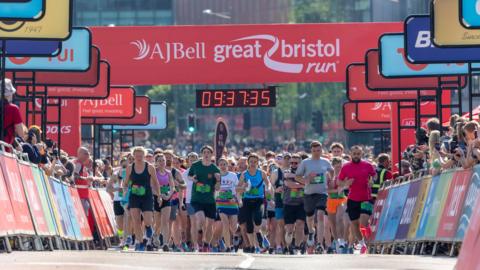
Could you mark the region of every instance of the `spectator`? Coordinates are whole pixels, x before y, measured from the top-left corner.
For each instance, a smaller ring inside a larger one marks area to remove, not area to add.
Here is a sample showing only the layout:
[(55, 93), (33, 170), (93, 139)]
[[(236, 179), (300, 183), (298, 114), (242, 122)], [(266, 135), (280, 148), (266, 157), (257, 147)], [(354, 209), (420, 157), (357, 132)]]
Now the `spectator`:
[(62, 155), (60, 158), (60, 161), (66, 170), (66, 172), (62, 177), (62, 181), (66, 182), (67, 183), (72, 184), (74, 183), (73, 178), (73, 174), (75, 167), (75, 166), (71, 160), (66, 155)]
[(39, 164), (41, 161), (42, 157), (39, 150), (37, 146), (38, 142), (37, 137), (35, 133), (32, 128), (32, 130), (29, 130), (27, 134), (27, 138), (26, 142), (22, 143), (21, 145), (23, 153), (25, 153), (28, 155), (29, 161), (35, 164)]
[(427, 121), (426, 125), (427, 129), (427, 135), (428, 137), (431, 133), (431, 132), (436, 130), (437, 131), (441, 132), (442, 127), (440, 122), (438, 118), (431, 118)]
[(436, 130), (432, 130), (430, 134), (429, 139), (429, 150), (430, 158), (429, 162), (430, 172), (433, 175), (437, 175), (441, 173), (442, 166), (444, 165), (440, 152), (441, 148), (440, 139), (440, 131)]
[(10, 79), (5, 78), (5, 97), (3, 101), (3, 110), (4, 110), (1, 114), (4, 119), (2, 135), (4, 141), (9, 144), (13, 144), (15, 135), (23, 138), (25, 134), (24, 135), (23, 123), (20, 112), (18, 106), (12, 103), (13, 95), (17, 92)]

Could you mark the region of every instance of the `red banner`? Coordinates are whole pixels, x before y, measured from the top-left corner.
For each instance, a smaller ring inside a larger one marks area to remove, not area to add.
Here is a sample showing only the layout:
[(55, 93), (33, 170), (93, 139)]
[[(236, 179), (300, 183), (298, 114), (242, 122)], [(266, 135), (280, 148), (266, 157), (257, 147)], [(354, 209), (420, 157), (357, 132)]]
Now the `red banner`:
[(18, 233), (31, 235), (35, 234), (35, 232), (29, 210), (27, 201), (24, 190), (20, 173), (17, 164), (17, 160), (11, 157), (4, 155), (0, 155), (0, 162), (4, 175), (3, 175), (5, 180), (8, 192), (10, 196), (10, 200), (13, 207), (16, 223), (15, 232)]
[(480, 199), (477, 199), (475, 206), (472, 208), (473, 212), (470, 218), (470, 223), (468, 227), (467, 231), (465, 235), (455, 269), (477, 269), (480, 264), (480, 256), (478, 256), (478, 251), (480, 247)]
[(404, 31), (402, 23), (345, 23), (331, 24), (303, 24), (179, 26), (143, 27), (92, 27), (93, 41), (101, 50), (102, 54), (115, 68), (112, 74), (112, 83), (123, 85), (190, 84), (212, 84), (294, 82), (345, 82), (345, 69), (349, 63), (362, 61), (367, 50), (377, 46), (379, 36), (384, 33)]
[[(366, 81), (368, 88), (375, 90), (381, 90), (410, 89), (414, 90), (421, 89), (437, 89), (440, 83), (442, 88), (457, 88), (460, 84), (462, 89), (466, 84), (466, 77), (462, 76), (458, 77), (444, 77), (440, 78), (432, 77), (400, 78), (385, 78), (380, 74), (379, 59), (379, 54), (378, 50), (369, 50), (366, 55), (366, 68), (367, 72)], [(403, 60), (409, 65), (411, 64), (405, 59)]]
[[(114, 118), (103, 118), (95, 119), (95, 124), (114, 125), (148, 125), (150, 122), (150, 99), (145, 96), (136, 96), (135, 99), (136, 108), (135, 109), (135, 115), (132, 119)], [(82, 118), (82, 124), (94, 124), (94, 120), (92, 119)]]
[(98, 100), (86, 99), (80, 100), (81, 118), (133, 118), (135, 114), (135, 89), (131, 87), (111, 87), (109, 96), (103, 100)]
[(390, 128), (390, 124), (367, 124), (358, 122), (356, 112), (356, 103), (345, 103), (343, 106), (344, 129), (348, 131), (352, 131), (375, 130), (385, 130)]
[(19, 162), (18, 164), (21, 177), (23, 181), (27, 196), (29, 208), (32, 215), (37, 235), (50, 235), (50, 233), (42, 206), (36, 183), (33, 177), (32, 167), (25, 163)]
[[(15, 72), (15, 85), (30, 85), (33, 83), (31, 79), (34, 75), (36, 85), (43, 86), (78, 86), (93, 87), (98, 86), (100, 74), (100, 52), (98, 48), (92, 46), (91, 59), (91, 64), (89, 70), (82, 72)], [(21, 88), (19, 95), (24, 96), (26, 95), (25, 88)]]
[(16, 221), (13, 208), (10, 199), (9, 193), (7, 187), (6, 181), (4, 177), (5, 174), (3, 166), (0, 166), (0, 211), (2, 214), (3, 218), (0, 219), (0, 236), (4, 236), (8, 234), (14, 234), (16, 226)]
[(361, 123), (389, 123), (391, 119), (391, 102), (370, 102), (368, 103), (357, 103), (357, 120)]
[[(394, 91), (374, 91), (367, 88), (366, 83), (366, 79), (365, 64), (350, 64), (347, 69), (347, 82), (346, 86), (347, 92), (347, 97), (351, 102), (360, 101), (378, 101), (378, 102), (410, 100), (416, 100), (418, 96), (416, 91), (402, 91), (398, 90)], [(421, 96), (435, 96), (435, 91), (421, 91)]]
[[(60, 121), (60, 126), (51, 124), (47, 124), (47, 128), (46, 133), (47, 137), (57, 142), (59, 138), (59, 134), (61, 134), (60, 147), (70, 155), (75, 156), (81, 144), (81, 132), (80, 113), (79, 100), (62, 99)], [(49, 106), (47, 109), (47, 122), (58, 122), (58, 108), (54, 106)], [(29, 125), (35, 124), (40, 126), (41, 120), (38, 114), (35, 118), (30, 113), (28, 121)], [(26, 102), (20, 102), (20, 109), (23, 119), (26, 119)], [(58, 99), (50, 99), (46, 101), (50, 104), (58, 104)], [(36, 101), (37, 111), (41, 110), (41, 104), (39, 100)], [(32, 103), (28, 103), (31, 110), (32, 108)]]
[(93, 212), (97, 226), (97, 227), (102, 238), (105, 238), (114, 236), (113, 228), (111, 226), (106, 212), (104, 208), (98, 193), (98, 191), (94, 190), (88, 190), (89, 194), (89, 199)]
[(74, 188), (70, 187), (69, 188), (69, 192), (71, 196), (74, 207), (74, 212), (79, 225), (82, 236), (84, 240), (89, 240), (93, 239), (91, 230), (90, 229), (87, 218), (78, 193), (78, 190)]
[(441, 217), (437, 233), (437, 238), (440, 240), (452, 240), (455, 236), (457, 231), (459, 220), (462, 214), (462, 208), (464, 204), (466, 194), (471, 181), (473, 170), (462, 170), (454, 173), (453, 177), (453, 181), (450, 186), (450, 188), (445, 205), (443, 213)]

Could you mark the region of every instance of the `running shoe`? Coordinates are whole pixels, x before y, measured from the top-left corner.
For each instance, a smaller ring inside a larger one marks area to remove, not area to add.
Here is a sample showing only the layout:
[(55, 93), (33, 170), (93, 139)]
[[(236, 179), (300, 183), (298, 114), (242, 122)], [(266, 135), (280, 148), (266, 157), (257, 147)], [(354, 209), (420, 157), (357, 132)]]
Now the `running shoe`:
[(214, 253), (218, 253), (219, 251), (219, 247), (217, 246), (213, 246), (211, 251)]
[(283, 248), (279, 247), (278, 246), (275, 252), (275, 254), (281, 255), (285, 253), (284, 252)]
[(153, 245), (150, 244), (146, 246), (146, 250), (149, 251), (154, 251), (154, 249)]
[(348, 254), (354, 254), (354, 248), (352, 247), (350, 247), (346, 250), (348, 250), (347, 253)]
[(161, 246), (161, 243), (158, 235), (154, 235), (153, 237), (153, 241), (152, 242), (154, 246), (159, 247)]
[(172, 249), (173, 252), (178, 252), (176, 253), (181, 252), (183, 251), (178, 247), (176, 246), (173, 246)]
[(263, 238), (262, 245), (264, 249), (269, 249), (270, 245), (270, 242), (268, 240), (264, 235)]
[(132, 236), (128, 236), (125, 242), (125, 246), (127, 246), (127, 247), (132, 245), (133, 243), (133, 241)]
[(232, 249), (230, 248), (226, 248), (225, 252), (227, 253), (231, 253), (232, 251)]
[(226, 250), (226, 246), (224, 241), (223, 240), (222, 238), (219, 242), (219, 250), (220, 252), (224, 252)]
[(268, 250), (268, 252), (270, 255), (274, 253), (275, 251), (276, 250), (272, 247), (271, 246)]
[(321, 244), (317, 244), (316, 249), (316, 253), (319, 254), (324, 254), (325, 251), (323, 246)]
[(285, 241), (288, 243), (292, 243), (293, 239), (293, 233), (286, 233), (285, 237)]
[(163, 250), (165, 252), (169, 252), (170, 250), (168, 246), (169, 245), (163, 245), (162, 251)]
[(315, 242), (314, 236), (316, 235), (313, 233), (309, 233), (307, 241), (307, 245), (312, 246), (314, 246)]
[(191, 252), (191, 251), (188, 245), (186, 245), (188, 244), (184, 242), (180, 245), (182, 245), (182, 248), (184, 252)]
[(328, 247), (327, 250), (327, 254), (334, 254), (335, 253), (333, 247)]
[(293, 246), (290, 246), (288, 249), (288, 254), (293, 255), (295, 255), (295, 250)]
[(359, 251), (360, 249), (360, 254), (367, 254), (368, 250), (368, 248), (366, 244), (363, 244), (361, 245)]
[(135, 251), (142, 252), (146, 251), (145, 250), (145, 245), (142, 243), (138, 244), (136, 244), (135, 247)]
[(303, 241), (300, 246), (300, 252), (303, 256), (306, 252), (306, 245)]
[(264, 238), (260, 232), (259, 232), (257, 233), (256, 234), (257, 240), (261, 248), (264, 248), (263, 244), (264, 242)]
[(261, 250), (260, 247), (256, 247), (254, 250), (255, 254), (261, 254)]

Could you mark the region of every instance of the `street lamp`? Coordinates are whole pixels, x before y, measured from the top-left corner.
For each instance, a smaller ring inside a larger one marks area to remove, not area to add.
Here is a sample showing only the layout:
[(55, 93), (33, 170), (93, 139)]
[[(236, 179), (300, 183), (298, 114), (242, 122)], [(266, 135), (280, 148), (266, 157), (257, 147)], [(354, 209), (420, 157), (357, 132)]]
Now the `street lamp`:
[(232, 17), (226, 14), (229, 14), (227, 13), (222, 13), (214, 12), (210, 9), (204, 9), (202, 12), (203, 14), (208, 15), (215, 16), (228, 20), (232, 19)]

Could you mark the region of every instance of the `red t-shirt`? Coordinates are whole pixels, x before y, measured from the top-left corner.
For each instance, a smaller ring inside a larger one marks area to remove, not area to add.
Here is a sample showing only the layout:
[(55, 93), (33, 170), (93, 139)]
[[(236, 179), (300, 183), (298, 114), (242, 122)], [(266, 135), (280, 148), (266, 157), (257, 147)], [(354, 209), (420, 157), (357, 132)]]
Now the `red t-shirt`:
[[(74, 163), (75, 167), (75, 171), (79, 176), (84, 177), (88, 176), (88, 172), (87, 174), (86, 169), (79, 160), (75, 160)], [(88, 192), (88, 188), (80, 188), (79, 186), (78, 190), (79, 196), (82, 199), (88, 199), (89, 197)], [(76, 178), (75, 180), (75, 184), (81, 186), (88, 186), (90, 185), (89, 181), (81, 179)]]
[(4, 141), (9, 144), (12, 144), (14, 140), (15, 134), (15, 126), (22, 123), (22, 119), (19, 108), (14, 104), (10, 104), (12, 103), (5, 102), (4, 105), (5, 114), (4, 115), (4, 121), (3, 130), (5, 130), (4, 137)]
[(353, 178), (354, 180), (352, 184), (349, 189), (349, 193), (348, 198), (353, 201), (362, 202), (371, 200), (371, 189), (369, 186), (369, 178), (375, 176), (376, 172), (374, 168), (371, 164), (363, 160), (358, 163), (349, 162), (344, 165), (341, 170), (339, 176), (339, 180), (343, 181), (348, 178)]

